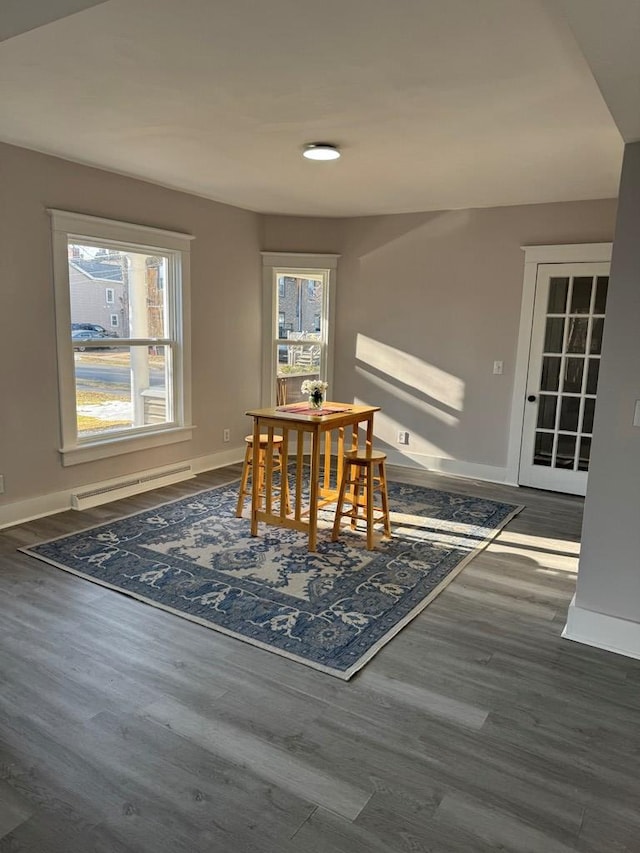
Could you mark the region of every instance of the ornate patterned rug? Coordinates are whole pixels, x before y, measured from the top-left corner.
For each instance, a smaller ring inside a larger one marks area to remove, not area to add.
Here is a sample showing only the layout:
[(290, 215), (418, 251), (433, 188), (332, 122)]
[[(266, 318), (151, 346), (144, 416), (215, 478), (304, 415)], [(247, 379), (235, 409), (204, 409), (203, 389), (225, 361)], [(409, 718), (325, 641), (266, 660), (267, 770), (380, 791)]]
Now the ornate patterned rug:
[(333, 507), (324, 508), (320, 523), (318, 552), (308, 553), (304, 533), (260, 524), (259, 536), (251, 538), (249, 518), (235, 518), (236, 483), (212, 489), (115, 521), (20, 550), (47, 563), (170, 612), (347, 681), (434, 598), (522, 507), (399, 483), (388, 484), (393, 538), (379, 541), (374, 551), (365, 550), (365, 532), (344, 527), (338, 542), (330, 542)]

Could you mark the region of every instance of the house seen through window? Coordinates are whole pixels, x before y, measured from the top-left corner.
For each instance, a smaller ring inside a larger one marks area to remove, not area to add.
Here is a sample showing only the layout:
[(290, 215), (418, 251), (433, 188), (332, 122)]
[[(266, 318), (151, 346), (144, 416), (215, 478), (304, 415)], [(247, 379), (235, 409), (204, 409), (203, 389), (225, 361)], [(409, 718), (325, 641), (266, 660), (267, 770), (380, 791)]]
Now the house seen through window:
[[(102, 247), (87, 241), (79, 242), (69, 239), (69, 277), (71, 320), (71, 335), (74, 351), (77, 427), (79, 437), (102, 435), (157, 424), (166, 424), (174, 420), (171, 380), (174, 343), (171, 338), (166, 292), (158, 288), (159, 271), (167, 266), (168, 258), (160, 254)], [(105, 280), (110, 281), (116, 313), (102, 306)]]
[[(185, 325), (181, 310), (184, 281), (183, 252), (170, 247), (163, 248), (160, 241), (166, 232), (159, 232), (155, 239), (160, 245), (151, 247), (120, 239), (105, 239), (98, 219), (92, 228), (91, 217), (86, 217), (85, 236), (57, 232), (56, 298), (68, 311), (68, 339), (58, 342), (61, 380), (61, 403), (63, 427), (63, 450), (169, 430), (185, 424), (184, 389), (184, 341)], [(135, 227), (117, 223), (124, 236), (150, 238), (147, 233), (137, 235)], [(61, 252), (67, 254), (62, 271)], [(61, 294), (66, 285), (67, 299)], [(154, 231), (140, 227), (141, 232)]]

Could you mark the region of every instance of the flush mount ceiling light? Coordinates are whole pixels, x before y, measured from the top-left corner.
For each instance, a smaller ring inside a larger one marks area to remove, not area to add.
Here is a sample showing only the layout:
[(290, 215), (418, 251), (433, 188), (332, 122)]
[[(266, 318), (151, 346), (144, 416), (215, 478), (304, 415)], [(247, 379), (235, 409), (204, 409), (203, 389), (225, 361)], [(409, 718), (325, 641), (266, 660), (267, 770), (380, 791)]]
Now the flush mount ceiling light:
[(308, 159), (315, 160), (334, 160), (339, 158), (342, 155), (337, 146), (326, 143), (313, 143), (305, 145), (303, 152), (303, 156)]

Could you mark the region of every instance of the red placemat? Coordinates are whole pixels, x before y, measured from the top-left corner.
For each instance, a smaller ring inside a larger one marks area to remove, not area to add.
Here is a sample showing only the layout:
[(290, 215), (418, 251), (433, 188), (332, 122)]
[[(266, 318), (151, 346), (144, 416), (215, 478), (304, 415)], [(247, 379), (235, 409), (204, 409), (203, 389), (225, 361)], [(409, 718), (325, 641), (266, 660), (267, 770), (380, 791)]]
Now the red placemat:
[(288, 406), (281, 406), (277, 407), (277, 411), (292, 413), (296, 413), (308, 415), (325, 415), (350, 411), (350, 407), (324, 407), (319, 409), (303, 404), (295, 404)]

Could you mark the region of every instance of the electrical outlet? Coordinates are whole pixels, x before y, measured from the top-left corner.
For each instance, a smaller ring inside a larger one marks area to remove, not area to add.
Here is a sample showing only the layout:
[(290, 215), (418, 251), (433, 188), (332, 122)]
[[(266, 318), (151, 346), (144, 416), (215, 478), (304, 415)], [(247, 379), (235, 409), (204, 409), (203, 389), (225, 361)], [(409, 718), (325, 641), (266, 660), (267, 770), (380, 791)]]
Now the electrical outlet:
[(230, 440), (230, 429), (226, 428), (223, 431), (223, 441), (225, 442), (229, 442)]
[(0, 475), (0, 494), (4, 494), (4, 475)]
[(409, 445), (409, 432), (405, 431), (399, 431), (397, 437), (397, 443), (404, 445)]

